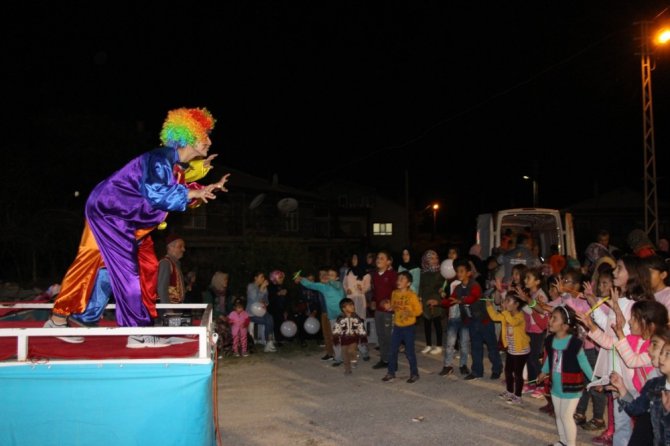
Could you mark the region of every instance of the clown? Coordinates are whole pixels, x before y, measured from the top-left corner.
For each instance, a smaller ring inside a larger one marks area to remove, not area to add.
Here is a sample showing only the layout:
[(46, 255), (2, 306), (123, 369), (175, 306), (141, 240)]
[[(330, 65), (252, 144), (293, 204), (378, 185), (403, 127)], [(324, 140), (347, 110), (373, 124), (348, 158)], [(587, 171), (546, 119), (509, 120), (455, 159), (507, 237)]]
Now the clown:
[[(229, 174), (224, 175), (218, 182), (204, 186), (194, 182), (206, 175), (211, 168), (211, 161), (216, 155), (208, 155), (211, 142), (209, 135), (216, 121), (206, 108), (180, 108), (169, 112), (159, 135), (163, 146), (137, 157), (95, 187), (87, 200), (85, 208), (85, 225), (77, 255), (63, 279), (62, 288), (54, 305), (51, 317), (44, 326), (49, 328), (66, 327), (68, 319), (76, 325), (95, 325), (101, 317), (111, 293), (117, 301), (116, 318), (118, 326), (149, 326), (155, 316), (157, 262), (150, 233), (159, 226), (163, 226), (169, 211), (185, 211), (215, 198), (214, 191), (228, 191), (225, 187)], [(130, 336), (127, 347), (157, 347), (166, 345), (161, 339), (153, 336)], [(84, 342), (82, 337), (59, 337), (64, 341), (74, 343)], [(189, 168), (183, 169), (182, 163), (189, 163)]]

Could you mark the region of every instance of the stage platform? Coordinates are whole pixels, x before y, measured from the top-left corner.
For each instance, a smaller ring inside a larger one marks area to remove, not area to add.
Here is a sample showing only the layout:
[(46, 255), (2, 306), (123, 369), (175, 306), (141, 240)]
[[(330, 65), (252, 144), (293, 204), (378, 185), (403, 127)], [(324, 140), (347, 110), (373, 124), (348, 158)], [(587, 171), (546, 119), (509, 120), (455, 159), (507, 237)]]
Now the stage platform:
[[(213, 376), (216, 357), (211, 305), (199, 304), (161, 305), (157, 308), (182, 311), (187, 309), (203, 314), (197, 325), (185, 327), (117, 327), (114, 322), (104, 321), (99, 328), (42, 329), (43, 321), (21, 320), (17, 315), (23, 312), (50, 312), (51, 304), (20, 303), (0, 305), (6, 316), (0, 319), (0, 406), (4, 415), (0, 418), (0, 445), (144, 445), (148, 444), (173, 445), (216, 445)], [(168, 337), (177, 342), (167, 347), (130, 349), (126, 347), (127, 337), (136, 333)], [(84, 336), (85, 342), (81, 344), (68, 344), (54, 336)]]

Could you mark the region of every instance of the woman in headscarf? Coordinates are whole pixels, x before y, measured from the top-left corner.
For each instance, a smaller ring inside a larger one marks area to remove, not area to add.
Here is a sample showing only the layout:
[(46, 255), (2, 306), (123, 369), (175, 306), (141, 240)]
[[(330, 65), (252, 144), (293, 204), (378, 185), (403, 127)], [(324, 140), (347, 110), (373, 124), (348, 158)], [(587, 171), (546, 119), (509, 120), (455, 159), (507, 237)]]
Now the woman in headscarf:
[[(364, 320), (366, 319), (367, 306), (366, 297), (366, 293), (370, 291), (371, 287), (371, 277), (367, 270), (364, 256), (354, 253), (350, 258), (348, 262), (349, 268), (343, 280), (343, 284), (346, 296), (354, 301), (355, 311), (358, 316)], [(369, 352), (367, 343), (359, 343), (359, 350), (363, 360), (369, 361)]]
[(410, 273), (412, 277), (412, 283), (410, 287), (415, 293), (419, 294), (420, 286), (421, 267), (418, 261), (416, 261), (414, 256), (412, 252), (408, 246), (401, 251), (401, 261), (398, 267), (398, 272), (406, 271)]

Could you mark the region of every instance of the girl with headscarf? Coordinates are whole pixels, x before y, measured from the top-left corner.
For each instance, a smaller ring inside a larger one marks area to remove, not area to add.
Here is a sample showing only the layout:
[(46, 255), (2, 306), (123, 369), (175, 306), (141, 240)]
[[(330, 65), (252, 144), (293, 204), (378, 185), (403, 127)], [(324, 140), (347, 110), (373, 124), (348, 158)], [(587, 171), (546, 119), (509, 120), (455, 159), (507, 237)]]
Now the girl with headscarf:
[[(427, 302), (431, 300), (441, 301), (440, 291), (444, 283), (444, 280), (440, 273), (440, 264), (438, 254), (433, 250), (427, 250), (423, 255), (421, 261), (421, 267), (419, 295), (423, 303), (423, 319), (425, 332), (426, 346), (421, 353), (441, 354), (442, 350), (442, 339), (443, 333), (441, 323), (443, 313), (442, 308), (438, 305), (431, 305)], [(431, 327), (435, 328), (436, 341), (434, 347), (432, 340), (432, 332)]]

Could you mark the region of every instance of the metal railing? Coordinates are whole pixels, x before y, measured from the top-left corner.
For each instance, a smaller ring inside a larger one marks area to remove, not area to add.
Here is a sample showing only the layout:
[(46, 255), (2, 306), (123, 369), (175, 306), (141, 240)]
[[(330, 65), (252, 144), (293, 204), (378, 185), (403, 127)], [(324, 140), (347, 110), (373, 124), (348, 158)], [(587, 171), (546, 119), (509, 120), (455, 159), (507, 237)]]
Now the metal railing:
[[(107, 336), (152, 335), (156, 336), (175, 335), (197, 335), (198, 349), (197, 356), (186, 358), (159, 358), (147, 359), (122, 358), (99, 360), (49, 360), (49, 363), (59, 363), (122, 362), (145, 363), (206, 363), (217, 359), (212, 357), (215, 351), (213, 347), (216, 343), (216, 334), (213, 330), (211, 304), (157, 304), (156, 309), (177, 310), (203, 310), (199, 326), (177, 327), (164, 326), (136, 327), (97, 327), (75, 328), (4, 328), (0, 328), (0, 338), (17, 338), (16, 360), (0, 361), (0, 367), (34, 362), (29, 356), (29, 347), (30, 339), (38, 337)], [(12, 304), (0, 304), (0, 309), (37, 310), (51, 310), (54, 304), (18, 303)], [(116, 309), (116, 304), (108, 304), (106, 310), (112, 310)]]

